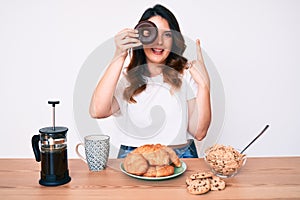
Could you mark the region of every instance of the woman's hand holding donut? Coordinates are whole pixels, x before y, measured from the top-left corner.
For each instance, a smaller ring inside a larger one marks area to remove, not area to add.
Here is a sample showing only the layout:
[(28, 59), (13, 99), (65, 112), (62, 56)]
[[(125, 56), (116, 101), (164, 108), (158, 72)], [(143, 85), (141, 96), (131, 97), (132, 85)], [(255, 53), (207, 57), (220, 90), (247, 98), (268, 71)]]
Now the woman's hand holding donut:
[(116, 48), (115, 52), (114, 57), (106, 69), (104, 74), (101, 78), (93, 94), (90, 106), (90, 115), (94, 118), (104, 118), (110, 116), (119, 110), (119, 105), (117, 101), (114, 96), (114, 95), (120, 75), (122, 71), (125, 60), (128, 54), (128, 49), (136, 47), (142, 44), (138, 39), (138, 35), (136, 30), (127, 28), (121, 31), (114, 37), (115, 44)]
[(205, 66), (200, 44), (200, 40), (198, 39), (197, 38), (196, 43), (197, 59), (192, 61), (190, 61), (187, 63), (187, 67), (189, 70), (193, 78), (198, 85), (199, 86), (203, 87), (205, 88), (206, 86), (209, 91), (210, 87), (210, 81), (208, 73)]
[(137, 30), (126, 28), (128, 29), (124, 29), (117, 34), (114, 38), (115, 44), (116, 46), (115, 57), (117, 56), (121, 56), (125, 58), (126, 58), (129, 49), (142, 45), (142, 44), (138, 38), (139, 35)]

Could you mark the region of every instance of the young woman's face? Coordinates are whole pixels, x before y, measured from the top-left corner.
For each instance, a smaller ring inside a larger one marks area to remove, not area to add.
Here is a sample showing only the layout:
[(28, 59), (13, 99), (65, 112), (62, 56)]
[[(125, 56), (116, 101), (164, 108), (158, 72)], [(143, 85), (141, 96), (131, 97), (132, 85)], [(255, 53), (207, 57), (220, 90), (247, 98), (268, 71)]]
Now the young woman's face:
[(148, 20), (152, 22), (157, 26), (158, 30), (158, 34), (156, 40), (152, 43), (147, 45), (143, 45), (143, 46), (147, 61), (149, 64), (149, 62), (157, 64), (165, 64), (165, 61), (169, 54), (172, 48), (172, 33), (169, 26), (168, 21), (163, 18), (160, 16), (154, 16), (148, 19)]

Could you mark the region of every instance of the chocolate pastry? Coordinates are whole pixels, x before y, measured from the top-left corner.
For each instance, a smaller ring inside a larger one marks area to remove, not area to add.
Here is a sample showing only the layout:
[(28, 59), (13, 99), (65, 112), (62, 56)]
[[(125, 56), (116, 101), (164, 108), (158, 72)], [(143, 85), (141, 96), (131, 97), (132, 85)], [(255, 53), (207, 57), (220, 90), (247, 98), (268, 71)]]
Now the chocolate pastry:
[(139, 33), (139, 40), (144, 44), (151, 44), (156, 38), (158, 34), (158, 31), (156, 26), (153, 22), (149, 21), (140, 21), (135, 27), (135, 29), (137, 29)]

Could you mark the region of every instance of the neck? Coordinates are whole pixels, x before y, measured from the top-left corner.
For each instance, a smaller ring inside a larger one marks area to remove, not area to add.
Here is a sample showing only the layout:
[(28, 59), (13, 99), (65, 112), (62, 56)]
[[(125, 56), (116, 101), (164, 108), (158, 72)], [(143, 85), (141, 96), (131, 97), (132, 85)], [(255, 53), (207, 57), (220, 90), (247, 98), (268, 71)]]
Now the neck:
[(150, 77), (153, 77), (158, 75), (162, 73), (162, 69), (160, 64), (150, 63), (148, 63), (148, 69), (150, 73)]

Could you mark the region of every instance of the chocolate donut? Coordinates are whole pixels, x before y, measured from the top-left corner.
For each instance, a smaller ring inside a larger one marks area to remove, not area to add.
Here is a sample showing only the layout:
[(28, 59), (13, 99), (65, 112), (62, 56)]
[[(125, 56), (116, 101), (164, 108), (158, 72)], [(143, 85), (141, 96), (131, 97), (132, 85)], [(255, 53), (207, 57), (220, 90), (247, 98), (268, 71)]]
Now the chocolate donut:
[(135, 27), (135, 29), (137, 29), (139, 33), (139, 40), (144, 44), (151, 44), (156, 38), (158, 34), (157, 28), (155, 24), (153, 22), (149, 21), (140, 21)]

